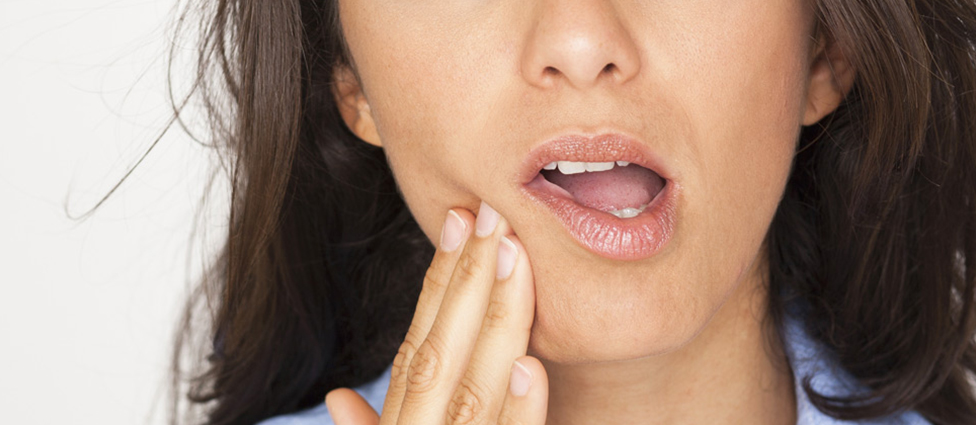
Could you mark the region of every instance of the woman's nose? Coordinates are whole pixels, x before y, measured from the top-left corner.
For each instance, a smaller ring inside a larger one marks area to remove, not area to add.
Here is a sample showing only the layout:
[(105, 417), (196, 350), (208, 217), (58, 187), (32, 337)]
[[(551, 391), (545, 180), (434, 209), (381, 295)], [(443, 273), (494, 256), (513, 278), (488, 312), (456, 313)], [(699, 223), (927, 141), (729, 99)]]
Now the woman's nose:
[(640, 55), (637, 45), (619, 18), (618, 12), (610, 1), (600, 0), (542, 0), (533, 4), (533, 27), (529, 30), (527, 43), (521, 63), (523, 78), (531, 84), (543, 88), (553, 87), (559, 84), (568, 84), (578, 89), (590, 88), (606, 80), (620, 84), (634, 77), (640, 71)]

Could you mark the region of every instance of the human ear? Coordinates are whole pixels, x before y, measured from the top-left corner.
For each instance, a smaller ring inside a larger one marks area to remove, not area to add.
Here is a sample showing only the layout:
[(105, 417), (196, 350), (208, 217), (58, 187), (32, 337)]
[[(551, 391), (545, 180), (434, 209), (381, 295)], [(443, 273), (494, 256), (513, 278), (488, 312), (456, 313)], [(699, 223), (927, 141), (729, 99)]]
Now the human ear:
[(341, 116), (347, 127), (360, 139), (374, 146), (383, 147), (376, 127), (369, 104), (362, 90), (361, 85), (352, 70), (347, 66), (337, 66), (333, 74), (333, 94)]
[(808, 86), (807, 87), (806, 105), (802, 123), (805, 126), (814, 124), (833, 111), (839, 106), (853, 85), (856, 72), (849, 59), (840, 44), (821, 34), (811, 57)]

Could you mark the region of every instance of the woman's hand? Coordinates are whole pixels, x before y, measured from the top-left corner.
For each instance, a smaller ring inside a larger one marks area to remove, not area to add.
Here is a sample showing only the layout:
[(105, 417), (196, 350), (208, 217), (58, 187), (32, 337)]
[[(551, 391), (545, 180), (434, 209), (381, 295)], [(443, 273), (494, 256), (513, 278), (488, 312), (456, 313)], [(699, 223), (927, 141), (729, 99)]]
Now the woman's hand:
[(465, 210), (450, 210), (441, 235), (440, 245), (426, 274), (413, 321), (394, 361), (390, 384), (380, 418), (357, 392), (344, 388), (333, 390), (326, 397), (327, 406), (336, 425), (451, 424), (510, 424), (541, 425), (545, 423), (548, 397), (548, 378), (542, 365), (536, 358), (525, 356), (534, 313), (535, 296), (531, 270), (523, 248), (505, 220), (487, 204), (482, 203), (476, 222), (473, 215)]

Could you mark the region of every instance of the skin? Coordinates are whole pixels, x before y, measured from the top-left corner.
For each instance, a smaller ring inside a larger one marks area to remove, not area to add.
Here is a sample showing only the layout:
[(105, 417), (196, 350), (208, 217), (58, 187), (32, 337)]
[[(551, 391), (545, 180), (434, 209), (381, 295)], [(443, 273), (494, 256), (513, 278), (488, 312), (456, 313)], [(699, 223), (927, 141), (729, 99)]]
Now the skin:
[[(840, 105), (855, 76), (839, 47), (813, 35), (814, 5), (801, 0), (765, 0), (656, 2), (573, 0), (479, 2), (340, 0), (340, 19), (356, 69), (336, 69), (336, 97), (347, 125), (365, 142), (383, 147), (410, 211), (434, 244), (438, 244), (448, 210), (453, 209), (467, 225), (461, 247), (448, 253), (440, 248), (430, 268), (413, 323), (397, 361), (381, 419), (352, 390), (334, 390), (326, 402), (339, 425), (452, 422), (493, 423), (513, 418), (527, 424), (646, 423), (732, 423), (787, 424), (796, 422), (792, 375), (784, 361), (781, 341), (768, 348), (764, 339), (766, 256), (762, 243), (785, 187), (801, 126), (812, 125)], [(612, 261), (581, 248), (548, 210), (530, 201), (520, 190), (519, 169), (529, 150), (559, 134), (626, 133), (651, 148), (666, 164), (680, 188), (675, 233), (662, 252), (638, 261)], [(508, 279), (495, 280), (499, 241), (505, 235), (519, 250), (514, 273)], [(471, 236), (482, 202), (502, 215), (498, 226), (489, 237)], [(528, 394), (518, 397), (507, 391), (514, 359), (532, 375)]]

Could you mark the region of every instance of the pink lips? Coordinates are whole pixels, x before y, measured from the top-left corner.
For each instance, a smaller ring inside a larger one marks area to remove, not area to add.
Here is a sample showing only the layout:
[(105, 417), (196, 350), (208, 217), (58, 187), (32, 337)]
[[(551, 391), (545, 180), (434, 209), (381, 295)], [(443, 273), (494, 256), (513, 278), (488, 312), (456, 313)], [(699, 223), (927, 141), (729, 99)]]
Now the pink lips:
[[(526, 195), (549, 208), (578, 243), (595, 254), (614, 260), (637, 260), (650, 257), (659, 252), (673, 236), (676, 218), (677, 197), (680, 191), (672, 176), (644, 146), (629, 138), (618, 134), (606, 134), (593, 137), (574, 135), (554, 139), (534, 149), (523, 165), (520, 177)], [(665, 179), (666, 184), (642, 213), (635, 217), (623, 219), (602, 211), (586, 207), (576, 202), (562, 189), (544, 179), (539, 171), (546, 165), (555, 161), (600, 162), (627, 161), (652, 170)]]

